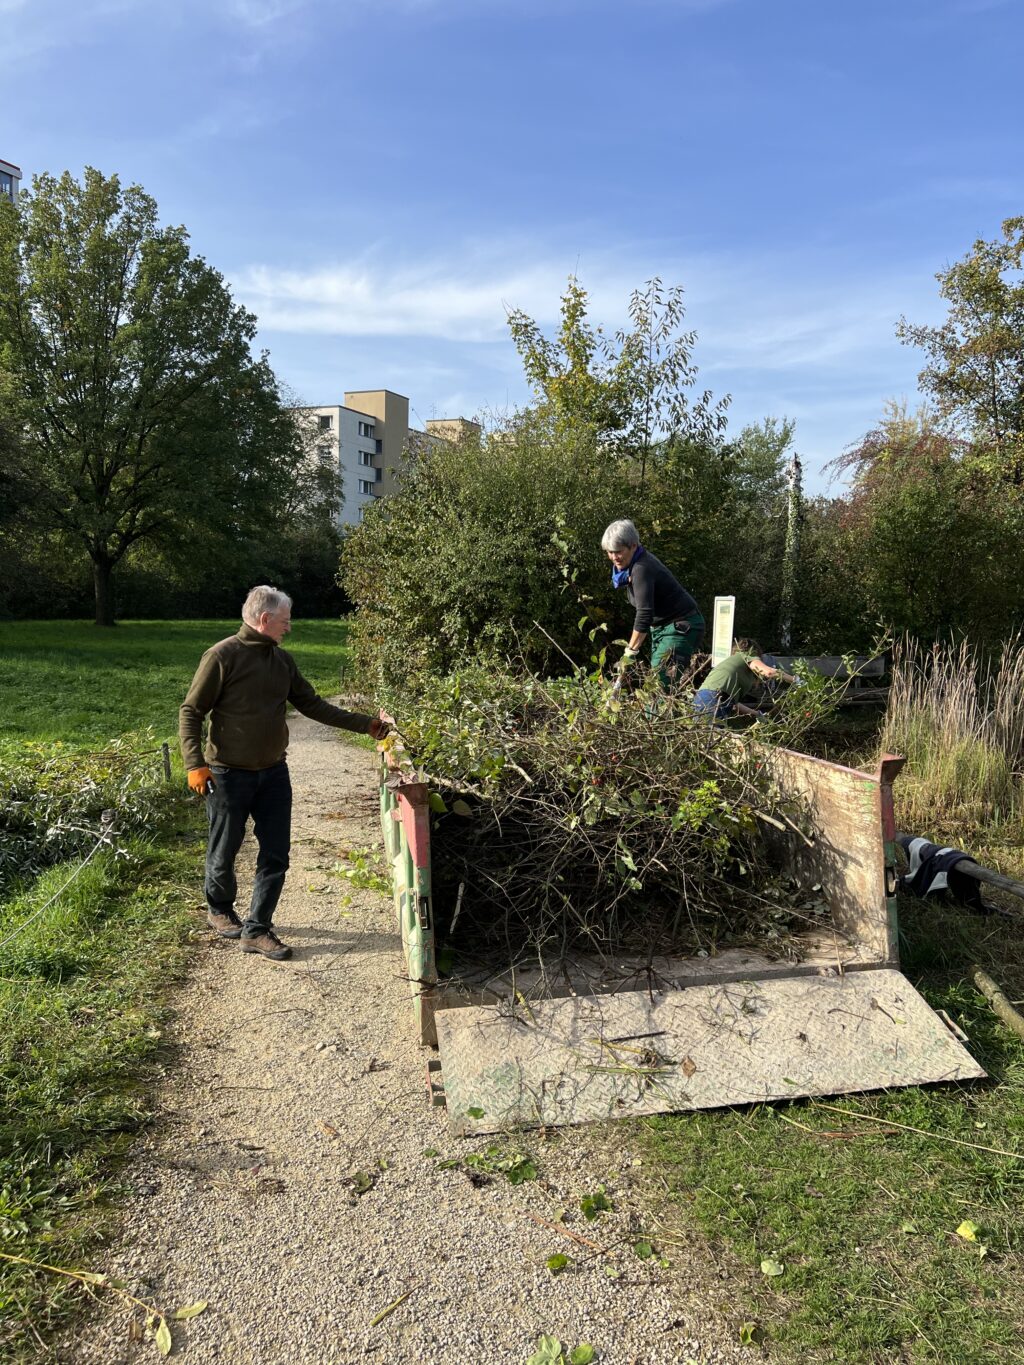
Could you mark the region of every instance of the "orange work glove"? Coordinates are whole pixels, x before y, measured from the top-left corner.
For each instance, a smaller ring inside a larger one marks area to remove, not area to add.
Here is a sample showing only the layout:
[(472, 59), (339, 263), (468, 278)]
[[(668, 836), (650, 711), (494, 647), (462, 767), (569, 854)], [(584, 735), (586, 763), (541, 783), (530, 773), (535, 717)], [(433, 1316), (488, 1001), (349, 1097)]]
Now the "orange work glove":
[(188, 785), (191, 790), (197, 794), (203, 796), (207, 793), (207, 784), (216, 785), (210, 768), (205, 766), (194, 770), (189, 770), (187, 775)]

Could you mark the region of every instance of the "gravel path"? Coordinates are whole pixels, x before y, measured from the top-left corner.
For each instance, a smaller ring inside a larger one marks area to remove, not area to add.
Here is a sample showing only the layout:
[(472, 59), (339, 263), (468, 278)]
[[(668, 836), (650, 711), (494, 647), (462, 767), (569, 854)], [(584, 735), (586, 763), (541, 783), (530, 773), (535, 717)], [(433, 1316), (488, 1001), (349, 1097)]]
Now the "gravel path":
[[(451, 1138), (443, 1110), (430, 1108), (388, 897), (360, 890), (338, 911), (346, 884), (330, 874), (343, 846), (379, 846), (374, 755), (297, 716), (289, 754), (296, 799), (292, 867), (276, 924), (296, 955), (281, 965), (241, 954), (236, 945), (211, 940), (180, 996), (175, 1032), (176, 1062), (158, 1098), (157, 1120), (139, 1141), (125, 1173), (133, 1196), (106, 1269), (167, 1312), (202, 1298), (210, 1308), (189, 1322), (174, 1323), (175, 1355), (201, 1365), (321, 1365), (325, 1362), (417, 1361), (432, 1365), (516, 1365), (527, 1360), (540, 1333), (558, 1335), (566, 1347), (591, 1342), (602, 1365), (721, 1364), (748, 1359), (707, 1309), (726, 1290), (712, 1267), (682, 1266), (675, 1254), (669, 1271), (639, 1260), (630, 1248), (639, 1227), (639, 1164), (613, 1131), (594, 1128), (521, 1141), (537, 1164), (539, 1178), (514, 1186), (503, 1176), (442, 1166), (488, 1144)], [(59, 1361), (101, 1365), (158, 1358), (153, 1343), (132, 1341), (126, 1314), (104, 1311), (56, 1348)], [(592, 1224), (582, 1219), (578, 1200), (604, 1182), (616, 1208)], [(556, 1277), (544, 1263), (555, 1252), (570, 1256), (572, 1265)], [(617, 1248), (596, 1256), (565, 1231)], [(403, 1296), (404, 1300), (376, 1325), (374, 1319)]]

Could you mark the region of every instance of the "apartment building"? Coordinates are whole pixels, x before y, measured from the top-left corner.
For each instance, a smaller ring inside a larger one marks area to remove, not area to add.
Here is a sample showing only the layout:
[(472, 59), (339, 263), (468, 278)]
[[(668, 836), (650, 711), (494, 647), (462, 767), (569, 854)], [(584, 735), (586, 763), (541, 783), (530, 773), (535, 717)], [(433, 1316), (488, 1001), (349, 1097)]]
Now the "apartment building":
[(378, 435), (378, 421), (375, 414), (357, 409), (347, 403), (297, 409), (296, 414), (303, 423), (316, 458), (338, 469), (342, 479), (342, 503), (338, 513), (338, 523), (340, 527), (356, 525), (361, 521), (365, 507), (373, 502), (382, 487), (384, 438), (383, 423)]
[(294, 410), (304, 425), (316, 457), (341, 471), (343, 500), (337, 516), (341, 528), (357, 525), (375, 499), (395, 491), (402, 461), (409, 450), (423, 450), (440, 440), (456, 442), (480, 430), (479, 424), (461, 417), (427, 420), (425, 432), (409, 430), (409, 398), (386, 389), (363, 391), (346, 391), (343, 403)]
[(22, 173), (19, 167), (0, 158), (0, 193), (10, 198), (16, 198), (20, 188)]

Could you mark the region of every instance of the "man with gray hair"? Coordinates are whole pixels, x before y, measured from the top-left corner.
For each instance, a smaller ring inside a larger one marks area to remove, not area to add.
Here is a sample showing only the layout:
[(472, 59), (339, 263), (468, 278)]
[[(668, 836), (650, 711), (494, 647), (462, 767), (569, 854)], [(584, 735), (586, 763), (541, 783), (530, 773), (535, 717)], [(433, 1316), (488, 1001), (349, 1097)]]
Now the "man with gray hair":
[[(289, 862), (292, 795), (286, 757), (288, 738), (286, 711), (288, 702), (317, 722), (382, 738), (389, 729), (386, 720), (343, 710), (324, 700), (300, 673), (291, 655), (279, 646), (291, 627), (291, 598), (275, 588), (263, 585), (252, 588), (243, 605), (241, 630), (205, 651), (179, 714), (179, 736), (190, 789), (205, 797), (209, 827), (205, 879), (208, 924), (223, 938), (240, 938), (242, 950), (280, 962), (292, 954), (272, 930), (272, 918), (282, 891)], [(244, 924), (234, 910), (237, 887), (234, 865), (250, 816), (253, 820), (258, 853), (251, 901)], [(202, 745), (203, 721), (210, 716), (205, 754)]]

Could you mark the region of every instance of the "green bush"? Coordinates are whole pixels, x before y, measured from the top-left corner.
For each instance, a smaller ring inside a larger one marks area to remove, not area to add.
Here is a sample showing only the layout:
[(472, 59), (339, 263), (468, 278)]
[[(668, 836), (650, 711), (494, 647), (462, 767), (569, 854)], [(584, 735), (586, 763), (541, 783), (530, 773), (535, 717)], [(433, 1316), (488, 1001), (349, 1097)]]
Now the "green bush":
[[(359, 610), (351, 633), (357, 661), (369, 687), (387, 690), (416, 673), (445, 674), (463, 660), (493, 651), (520, 656), (529, 667), (543, 671), (557, 667), (563, 651), (576, 661), (589, 656), (590, 644), (578, 628), (581, 592), (591, 597), (598, 612), (614, 608), (607, 563), (599, 539), (608, 522), (627, 513), (632, 501), (629, 477), (586, 437), (574, 441), (558, 436), (538, 417), (524, 416), (498, 437), (437, 444), (412, 459), (397, 493), (380, 503), (347, 540), (342, 560), (344, 585)], [(579, 575), (571, 584), (562, 570)]]

